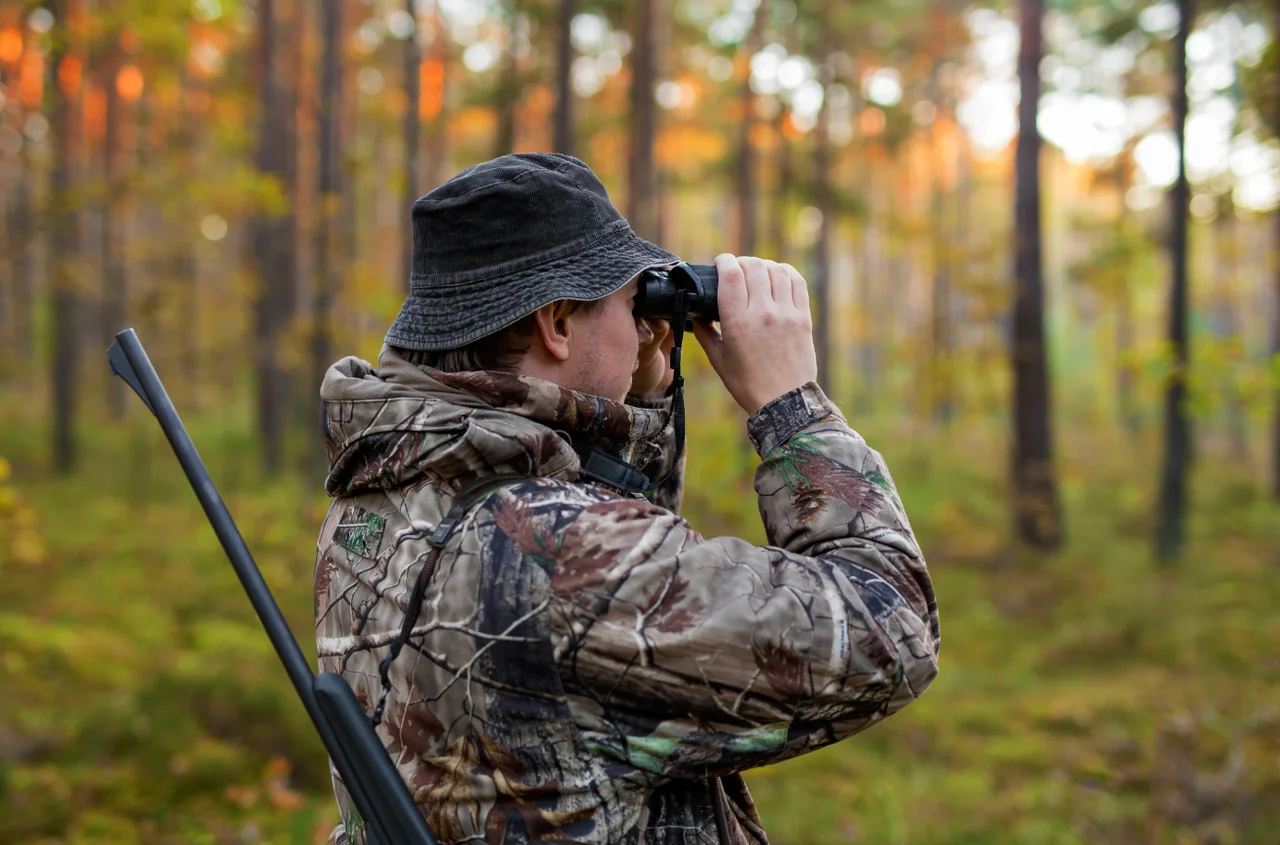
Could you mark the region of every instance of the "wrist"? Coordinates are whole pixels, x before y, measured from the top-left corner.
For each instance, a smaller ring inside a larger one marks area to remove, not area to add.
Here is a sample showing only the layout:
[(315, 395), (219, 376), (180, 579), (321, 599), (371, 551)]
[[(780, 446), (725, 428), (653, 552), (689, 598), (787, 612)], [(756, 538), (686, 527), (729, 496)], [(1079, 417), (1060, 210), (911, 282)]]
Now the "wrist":
[(843, 422), (843, 415), (813, 380), (776, 397), (751, 414), (747, 421), (748, 434), (759, 455), (763, 458), (799, 431), (816, 422), (831, 417)]
[(805, 382), (782, 388), (775, 388), (756, 392), (751, 395), (744, 397), (744, 401), (739, 401), (740, 406), (747, 412), (748, 416), (754, 416), (769, 405), (793, 392), (801, 389), (812, 382)]

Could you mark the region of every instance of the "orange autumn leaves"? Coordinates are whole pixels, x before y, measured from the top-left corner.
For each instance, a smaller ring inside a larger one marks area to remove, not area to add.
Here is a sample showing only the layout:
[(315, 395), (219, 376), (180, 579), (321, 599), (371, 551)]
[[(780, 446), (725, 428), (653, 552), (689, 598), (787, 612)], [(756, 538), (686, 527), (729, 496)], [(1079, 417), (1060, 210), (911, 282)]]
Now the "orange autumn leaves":
[[(16, 69), (16, 88), (18, 101), (27, 108), (39, 108), (43, 97), (44, 87), (45, 58), (39, 50), (27, 49), (21, 31), (16, 27), (11, 26), (0, 29), (0, 63)], [(58, 66), (56, 75), (60, 91), (68, 98), (79, 94), (83, 83), (84, 69), (83, 62), (77, 55), (63, 56)], [(115, 80), (116, 91), (127, 102), (136, 101), (142, 94), (144, 87), (144, 77), (140, 68), (132, 64), (125, 64), (118, 70)]]
[(11, 26), (0, 30), (0, 62), (10, 65), (16, 64), (23, 55), (23, 41), (21, 33), (17, 28)]

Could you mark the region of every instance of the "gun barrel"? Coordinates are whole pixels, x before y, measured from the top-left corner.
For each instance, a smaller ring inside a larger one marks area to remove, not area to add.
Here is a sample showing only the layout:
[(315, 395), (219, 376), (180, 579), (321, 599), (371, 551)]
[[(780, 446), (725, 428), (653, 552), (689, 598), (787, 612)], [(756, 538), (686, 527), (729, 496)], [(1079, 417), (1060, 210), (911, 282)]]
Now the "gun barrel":
[(313, 673), (182, 422), (157, 373), (133, 328), (118, 333), (107, 355), (113, 371), (126, 381), (155, 415), (185, 473), (295, 689), (371, 833), (368, 843), (437, 845), (426, 823), (368, 720), (360, 718), (363, 713), (344, 679), (326, 672), (318, 677)]

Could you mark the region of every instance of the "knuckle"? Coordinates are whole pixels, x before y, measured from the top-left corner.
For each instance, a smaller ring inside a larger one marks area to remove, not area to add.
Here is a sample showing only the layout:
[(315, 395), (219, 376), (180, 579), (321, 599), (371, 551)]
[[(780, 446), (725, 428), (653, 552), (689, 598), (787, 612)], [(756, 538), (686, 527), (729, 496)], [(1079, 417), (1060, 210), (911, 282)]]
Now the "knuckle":
[(739, 260), (732, 253), (722, 253), (716, 256), (715, 262), (718, 270), (731, 275), (739, 271)]

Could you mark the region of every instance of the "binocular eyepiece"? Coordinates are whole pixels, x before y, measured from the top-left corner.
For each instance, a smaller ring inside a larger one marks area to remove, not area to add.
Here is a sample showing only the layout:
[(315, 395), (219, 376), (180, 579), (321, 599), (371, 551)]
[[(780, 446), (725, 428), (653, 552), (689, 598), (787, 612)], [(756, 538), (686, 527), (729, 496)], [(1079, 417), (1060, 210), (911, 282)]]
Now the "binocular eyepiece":
[(645, 272), (640, 278), (633, 311), (635, 317), (674, 320), (683, 312), (686, 320), (715, 321), (719, 319), (717, 298), (718, 282), (717, 270), (715, 264), (698, 264), (682, 263), (669, 270), (653, 270)]

